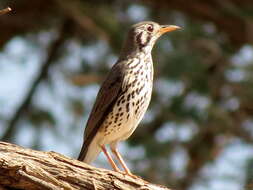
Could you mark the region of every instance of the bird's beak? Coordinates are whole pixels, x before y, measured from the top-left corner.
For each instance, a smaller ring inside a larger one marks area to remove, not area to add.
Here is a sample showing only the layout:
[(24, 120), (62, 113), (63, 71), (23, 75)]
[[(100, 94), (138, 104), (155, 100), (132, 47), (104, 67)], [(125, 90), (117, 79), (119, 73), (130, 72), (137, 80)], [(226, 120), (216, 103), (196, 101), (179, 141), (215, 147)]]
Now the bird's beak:
[(165, 33), (180, 29), (181, 29), (181, 27), (174, 25), (161, 25), (161, 27), (159, 31), (160, 36), (161, 35)]

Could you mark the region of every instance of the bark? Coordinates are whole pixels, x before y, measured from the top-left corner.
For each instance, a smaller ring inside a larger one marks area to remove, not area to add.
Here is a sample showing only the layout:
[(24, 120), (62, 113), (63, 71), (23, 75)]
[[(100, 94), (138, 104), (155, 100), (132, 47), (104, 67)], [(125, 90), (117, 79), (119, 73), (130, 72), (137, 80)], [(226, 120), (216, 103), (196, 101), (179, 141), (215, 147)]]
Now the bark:
[(122, 190), (169, 190), (168, 188), (152, 184), (138, 177), (134, 178), (120, 173), (104, 169), (96, 168), (79, 161), (64, 156), (58, 153), (52, 152), (45, 152), (28, 149), (12, 144), (4, 142), (0, 142), (0, 189), (14, 189), (12, 188), (35, 190), (45, 189), (56, 190), (61, 189), (72, 190), (76, 189), (99, 190), (113, 189)]

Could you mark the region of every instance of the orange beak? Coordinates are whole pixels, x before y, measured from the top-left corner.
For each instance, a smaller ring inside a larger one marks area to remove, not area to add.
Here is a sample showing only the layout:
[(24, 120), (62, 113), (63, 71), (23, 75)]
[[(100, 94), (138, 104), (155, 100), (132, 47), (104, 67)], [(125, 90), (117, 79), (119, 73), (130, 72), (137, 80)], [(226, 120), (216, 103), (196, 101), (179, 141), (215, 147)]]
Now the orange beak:
[(161, 27), (159, 31), (160, 36), (161, 35), (165, 33), (180, 29), (181, 29), (181, 27), (174, 25), (161, 25)]

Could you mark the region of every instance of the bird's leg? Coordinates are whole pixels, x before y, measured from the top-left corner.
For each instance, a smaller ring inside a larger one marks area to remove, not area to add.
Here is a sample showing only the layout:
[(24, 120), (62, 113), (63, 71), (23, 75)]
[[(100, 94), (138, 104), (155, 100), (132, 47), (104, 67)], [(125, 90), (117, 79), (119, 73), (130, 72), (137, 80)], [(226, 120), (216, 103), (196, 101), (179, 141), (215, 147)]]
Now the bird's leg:
[(117, 143), (113, 144), (111, 144), (111, 150), (113, 153), (117, 158), (120, 163), (125, 171), (127, 175), (132, 176), (134, 176), (130, 171), (124, 161), (122, 157), (118, 151), (116, 147)]
[(113, 150), (112, 151), (115, 155), (119, 161), (126, 173), (127, 174), (131, 176), (133, 175), (128, 168), (124, 161), (122, 157), (118, 151), (117, 149)]
[(106, 149), (104, 145), (102, 146), (101, 147), (102, 151), (103, 151), (107, 158), (109, 162), (114, 170), (114, 171), (118, 172), (122, 172), (120, 170), (115, 163), (112, 158), (108, 151)]

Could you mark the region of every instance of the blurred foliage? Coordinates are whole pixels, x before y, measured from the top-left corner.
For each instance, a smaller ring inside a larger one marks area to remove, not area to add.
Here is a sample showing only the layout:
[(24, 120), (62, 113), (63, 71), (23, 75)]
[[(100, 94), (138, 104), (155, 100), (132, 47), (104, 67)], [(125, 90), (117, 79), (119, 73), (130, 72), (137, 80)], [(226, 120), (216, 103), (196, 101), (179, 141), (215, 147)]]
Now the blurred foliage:
[[(252, 186), (253, 132), (253, 73), (253, 37), (253, 4), (251, 0), (202, 1), (164, 0), (150, 1), (109, 0), (105, 1), (57, 0), (44, 1), (40, 0), (35, 1), (21, 0), (17, 1), (1, 0), (0, 8), (11, 7), (13, 11), (0, 17), (1, 34), (0, 39), (0, 69), (2, 84), (9, 85), (5, 75), (12, 75), (18, 83), (26, 80), (26, 87), (22, 87), (23, 95), (17, 97), (15, 106), (8, 106), (12, 101), (6, 93), (0, 91), (0, 104), (3, 108), (0, 112), (1, 139), (35, 148), (66, 152), (76, 156), (81, 146), (83, 128), (101, 81), (117, 58), (126, 33), (131, 24), (144, 20), (150, 20), (165, 24), (175, 24), (183, 27), (183, 30), (162, 37), (155, 46), (153, 53), (155, 72), (154, 91), (149, 110), (141, 125), (127, 142), (126, 151), (134, 172), (154, 182), (167, 185), (178, 190), (191, 189), (241, 189)], [(24, 70), (28, 59), (39, 60), (32, 78), (25, 74), (21, 79), (6, 69), (6, 63)], [(15, 42), (17, 47), (17, 38), (25, 41), (23, 48), (25, 53), (15, 54)]]

